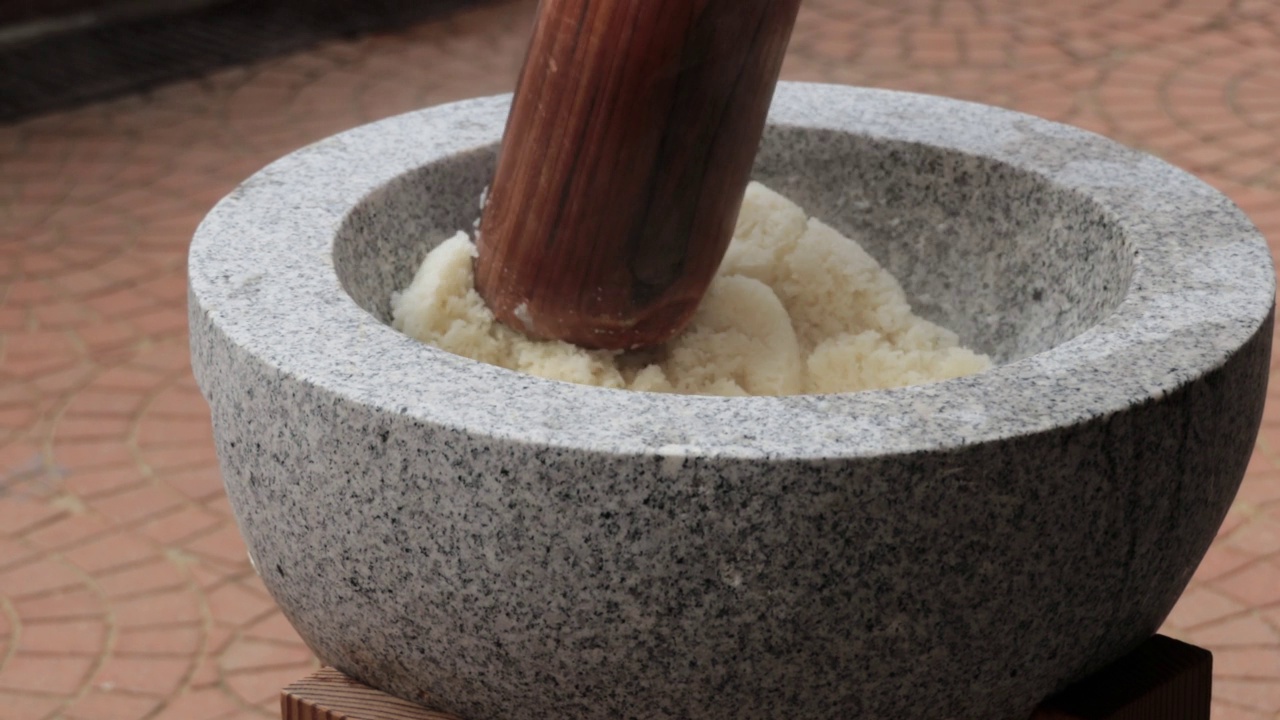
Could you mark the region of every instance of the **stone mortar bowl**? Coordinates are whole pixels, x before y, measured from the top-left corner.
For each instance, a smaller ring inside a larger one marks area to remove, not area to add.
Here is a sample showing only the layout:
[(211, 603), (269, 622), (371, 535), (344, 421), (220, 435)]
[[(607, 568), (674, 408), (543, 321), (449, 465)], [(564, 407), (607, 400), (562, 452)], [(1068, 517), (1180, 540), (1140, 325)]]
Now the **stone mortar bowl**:
[(1021, 720), (1046, 696), (1117, 658), (1158, 629), (1204, 555), (1240, 483), (1261, 417), (1270, 351), (1275, 276), (1267, 247), (1244, 215), (1218, 192), (1170, 165), (1083, 131), (1000, 109), (927, 96), (819, 85), (781, 85), (755, 175), (837, 229), (864, 236), (867, 250), (899, 277), (918, 310), (1001, 363), (987, 373), (929, 385), (853, 394), (741, 399), (631, 393), (537, 379), (450, 355), (389, 328), (389, 294), (405, 285), (428, 248), (477, 219), (511, 98), (483, 98), (416, 112), (352, 130), (294, 153), (256, 174), (216, 207), (198, 230), (189, 258), (193, 367), (210, 406), (226, 488), (258, 572), (290, 621), (323, 662), (387, 692), (475, 720), (838, 718)]

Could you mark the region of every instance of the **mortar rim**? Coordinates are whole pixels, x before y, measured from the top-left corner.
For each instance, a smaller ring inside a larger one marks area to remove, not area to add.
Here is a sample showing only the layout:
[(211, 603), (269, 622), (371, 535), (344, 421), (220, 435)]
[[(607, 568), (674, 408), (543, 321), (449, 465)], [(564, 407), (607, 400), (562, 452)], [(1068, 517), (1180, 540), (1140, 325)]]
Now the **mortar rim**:
[[(1112, 315), (1063, 344), (977, 375), (926, 385), (841, 395), (741, 398), (658, 395), (574, 385), (527, 376), (451, 355), (407, 338), (364, 311), (343, 291), (332, 266), (332, 242), (348, 212), (370, 193), (416, 167), (492, 142), (500, 136), (511, 95), (471, 99), (409, 113), (358, 127), (296, 151), (256, 173), (213, 209), (195, 234), (189, 264), (193, 344), (204, 340), (232, 344), (253, 360), (346, 401), (499, 442), (527, 443), (591, 453), (759, 459), (832, 459), (948, 449), (1079, 424), (1161, 397), (1226, 363), (1261, 327), (1274, 304), (1275, 278), (1267, 245), (1246, 217), (1221, 193), (1171, 165), (1088, 132), (1000, 108), (927, 95), (806, 83), (781, 83), (770, 116), (771, 124), (869, 134), (987, 157), (1044, 176), (1051, 184), (1084, 194), (1114, 218), (1137, 253), (1130, 288)], [(253, 312), (254, 300), (285, 300), (285, 308)], [(272, 322), (292, 317), (297, 333), (281, 333)]]

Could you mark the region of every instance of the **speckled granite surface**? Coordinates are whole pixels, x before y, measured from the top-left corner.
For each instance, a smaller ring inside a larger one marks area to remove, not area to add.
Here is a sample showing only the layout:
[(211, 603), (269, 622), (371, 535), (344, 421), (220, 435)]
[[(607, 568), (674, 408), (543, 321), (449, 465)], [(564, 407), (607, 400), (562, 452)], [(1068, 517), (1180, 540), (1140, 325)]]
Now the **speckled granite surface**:
[(386, 298), (433, 243), (474, 221), (509, 99), (488, 98), (393, 118), (308, 147), (258, 173), (213, 211), (198, 232), (190, 255), (193, 364), (211, 408), (227, 488), (262, 579), (321, 659), (374, 686), (476, 718), (1021, 718), (1047, 693), (1118, 655), (1158, 627), (1208, 546), (1241, 478), (1263, 408), (1275, 279), (1266, 247), (1242, 214), (1214, 190), (1174, 168), (1082, 132), (1001, 110), (929, 97), (827, 86), (781, 85), (756, 175), (838, 229), (866, 236), (866, 248), (896, 273), (923, 312), (1005, 363), (988, 373), (932, 385), (849, 395), (742, 399), (660, 396), (584, 387), (525, 377), (449, 355), (401, 336), (384, 323)]

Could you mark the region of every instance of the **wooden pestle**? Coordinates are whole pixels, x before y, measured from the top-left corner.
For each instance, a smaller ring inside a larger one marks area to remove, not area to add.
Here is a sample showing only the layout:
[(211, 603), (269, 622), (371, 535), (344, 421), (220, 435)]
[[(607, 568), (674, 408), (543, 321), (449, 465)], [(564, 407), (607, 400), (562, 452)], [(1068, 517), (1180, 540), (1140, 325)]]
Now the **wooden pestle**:
[(728, 247), (801, 0), (542, 0), (505, 132), (497, 170), (481, 217), (475, 286), (501, 322), (536, 337), (564, 340), (586, 348), (627, 349), (661, 344), (681, 331), (691, 319)]

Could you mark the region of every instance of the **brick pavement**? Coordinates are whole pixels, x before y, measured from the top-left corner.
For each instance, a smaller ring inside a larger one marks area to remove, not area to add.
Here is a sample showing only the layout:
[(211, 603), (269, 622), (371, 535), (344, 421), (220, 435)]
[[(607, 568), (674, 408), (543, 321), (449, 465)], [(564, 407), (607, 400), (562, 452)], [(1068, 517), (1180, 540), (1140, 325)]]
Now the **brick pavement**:
[[(239, 181), (276, 156), (353, 125), (431, 104), (510, 89), (521, 59), (534, 0), (509, 0), (399, 33), (345, 42), (127, 98), (0, 128), (0, 720), (48, 718), (225, 720), (273, 717), (277, 690), (314, 667), (309, 653), (277, 611), (251, 570), (220, 488), (205, 407), (189, 374), (185, 330), (185, 251), (202, 213)], [(933, 92), (1002, 105), (1082, 126), (1148, 150), (1195, 172), (1236, 199), (1274, 243), (1280, 242), (1280, 6), (1267, 0), (807, 0), (783, 76)], [(1280, 718), (1280, 402), (1272, 402), (1240, 497), (1166, 631), (1211, 648), (1216, 654), (1215, 719)]]

